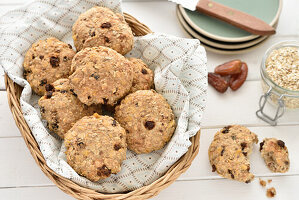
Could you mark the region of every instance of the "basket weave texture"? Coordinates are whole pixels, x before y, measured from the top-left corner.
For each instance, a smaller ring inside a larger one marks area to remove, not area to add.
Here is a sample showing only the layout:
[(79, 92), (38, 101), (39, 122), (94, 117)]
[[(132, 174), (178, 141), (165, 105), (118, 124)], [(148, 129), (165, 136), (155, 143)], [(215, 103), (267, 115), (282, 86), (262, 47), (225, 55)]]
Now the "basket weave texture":
[[(8, 98), (8, 103), (17, 126), (19, 129), (23, 137), (25, 142), (37, 164), (49, 179), (51, 179), (61, 190), (77, 199), (88, 200), (93, 200), (100, 199), (109, 200), (116, 199), (120, 200), (124, 199), (133, 200), (147, 199), (156, 195), (171, 184), (183, 173), (187, 170), (198, 153), (199, 147), (200, 132), (190, 139), (192, 143), (185, 155), (180, 158), (164, 175), (149, 185), (143, 187), (133, 191), (125, 193), (113, 194), (103, 194), (91, 189), (85, 188), (59, 175), (48, 167), (36, 141), (35, 140), (23, 116), (20, 105), (20, 101), (19, 101), (22, 90), (20, 86), (16, 84), (5, 74), (5, 81)], [(130, 26), (135, 36), (142, 36), (152, 32), (148, 27), (127, 13), (123, 13), (127, 22)]]

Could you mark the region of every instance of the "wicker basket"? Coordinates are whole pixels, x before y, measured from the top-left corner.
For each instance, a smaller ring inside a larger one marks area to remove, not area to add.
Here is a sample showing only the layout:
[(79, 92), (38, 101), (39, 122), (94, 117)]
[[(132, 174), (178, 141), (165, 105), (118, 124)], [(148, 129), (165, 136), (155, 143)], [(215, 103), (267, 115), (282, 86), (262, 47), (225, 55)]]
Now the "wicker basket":
[[(47, 166), (46, 162), (24, 118), (21, 110), (19, 101), (22, 89), (19, 85), (16, 84), (5, 74), (6, 91), (7, 91), (9, 105), (17, 126), (19, 129), (24, 139), (27, 146), (36, 162), (43, 172), (64, 192), (71, 195), (75, 198), (84, 200), (109, 199), (126, 199), (130, 200), (137, 199), (148, 199), (158, 194), (162, 190), (174, 182), (181, 174), (187, 170), (198, 153), (199, 147), (200, 132), (190, 139), (192, 143), (187, 153), (183, 156), (161, 177), (151, 184), (127, 193), (113, 194), (103, 194), (91, 189), (85, 188), (59, 175)], [(149, 28), (130, 15), (125, 13), (124, 15), (127, 22), (132, 29), (134, 35), (139, 36), (145, 35), (152, 32)]]

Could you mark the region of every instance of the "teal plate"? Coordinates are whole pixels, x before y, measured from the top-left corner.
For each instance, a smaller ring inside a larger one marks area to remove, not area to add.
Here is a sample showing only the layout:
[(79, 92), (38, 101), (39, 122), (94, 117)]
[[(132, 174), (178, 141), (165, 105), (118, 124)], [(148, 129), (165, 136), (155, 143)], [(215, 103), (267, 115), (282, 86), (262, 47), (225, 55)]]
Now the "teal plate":
[[(178, 6), (184, 18), (190, 26), (200, 33), (210, 38), (221, 41), (226, 42), (242, 42), (254, 39), (260, 36), (254, 35), (220, 20), (204, 15), (196, 11), (191, 11), (180, 6)], [(264, 21), (272, 26), (277, 22), (281, 11), (282, 5), (282, 0), (248, 0), (250, 1), (242, 0), (214, 0), (214, 1), (235, 9), (245, 12), (258, 18)]]

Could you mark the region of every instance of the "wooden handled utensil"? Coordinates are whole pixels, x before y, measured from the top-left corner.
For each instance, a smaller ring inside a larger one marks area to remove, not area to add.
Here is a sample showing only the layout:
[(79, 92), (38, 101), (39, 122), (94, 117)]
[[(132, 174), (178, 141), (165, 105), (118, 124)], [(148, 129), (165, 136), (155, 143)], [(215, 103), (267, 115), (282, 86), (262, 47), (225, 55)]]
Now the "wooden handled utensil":
[(202, 13), (226, 22), (232, 25), (242, 29), (255, 35), (270, 35), (275, 34), (275, 29), (271, 26), (263, 21), (253, 16), (243, 12), (223, 5), (209, 0), (169, 0), (183, 6), (183, 7), (193, 11), (196, 10)]

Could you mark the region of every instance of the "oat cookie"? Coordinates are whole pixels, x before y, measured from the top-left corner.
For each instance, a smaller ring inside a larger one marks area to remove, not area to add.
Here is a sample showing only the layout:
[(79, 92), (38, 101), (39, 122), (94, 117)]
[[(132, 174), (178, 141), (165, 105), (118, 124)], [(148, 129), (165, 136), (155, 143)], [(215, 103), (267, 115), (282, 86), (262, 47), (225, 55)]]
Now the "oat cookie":
[(288, 150), (285, 144), (282, 140), (278, 140), (275, 138), (265, 138), (260, 144), (260, 149), (261, 155), (265, 162), (267, 166), (271, 171), (276, 172), (284, 173), (288, 171), (290, 166), (290, 162), (289, 157)]
[(254, 175), (250, 173), (250, 165), (248, 156), (251, 153), (253, 144), (258, 142), (257, 136), (244, 126), (235, 125), (225, 127), (216, 133), (212, 142), (209, 148), (209, 157), (210, 163), (212, 167), (212, 171), (217, 171), (217, 173), (225, 178), (236, 180), (247, 183), (252, 182)]
[(87, 106), (79, 101), (76, 94), (69, 87), (69, 79), (59, 79), (52, 84), (47, 84), (45, 88), (46, 88), (47, 92), (44, 96), (40, 98), (38, 102), (40, 109), (41, 115), (43, 119), (47, 120), (49, 129), (54, 132), (63, 139), (66, 133), (74, 124), (78, 120), (85, 116), (89, 116), (96, 112), (101, 113), (101, 106)]
[(133, 78), (132, 67), (132, 63), (120, 54), (113, 50), (109, 48), (105, 47), (94, 47), (92, 48), (87, 48), (77, 53), (73, 60), (72, 67), (75, 72), (69, 77), (71, 85), (81, 102), (87, 105), (96, 104), (105, 104), (112, 105), (116, 104), (119, 99), (123, 97), (129, 92), (132, 85)]
[(72, 29), (73, 35), (73, 39), (77, 50), (79, 51), (87, 47), (105, 46), (113, 49), (123, 55), (127, 53), (132, 49), (133, 45), (133, 34), (131, 29), (125, 21), (124, 17), (120, 13), (115, 13), (108, 8), (100, 7), (93, 7), (80, 15), (76, 22), (74, 24)]
[(128, 148), (133, 151), (139, 154), (144, 153), (149, 153), (153, 151), (158, 150), (164, 147), (166, 143), (170, 140), (174, 132), (175, 128), (175, 124), (174, 115), (172, 111), (170, 106), (164, 97), (153, 90), (140, 90), (136, 92), (131, 94), (130, 94), (122, 100), (120, 105), (116, 107), (115, 112), (115, 117), (119, 122), (127, 131), (127, 140)]
[(67, 163), (79, 174), (94, 182), (108, 177), (112, 174), (118, 173), (121, 169), (121, 162), (126, 159), (126, 131), (120, 126), (118, 122), (111, 117), (95, 114), (92, 116), (88, 116), (84, 117), (75, 123), (75, 124), (66, 134), (64, 143), (67, 149), (66, 152)]
[(133, 58), (128, 58), (133, 64), (133, 81), (130, 93), (132, 93), (138, 90), (148, 90), (153, 88), (154, 84), (154, 74), (152, 70), (148, 68), (148, 67), (141, 59)]
[(24, 68), (24, 77), (29, 83), (34, 92), (40, 95), (44, 95), (45, 91), (45, 84), (51, 84), (55, 81), (61, 78), (67, 78), (70, 74), (72, 58), (74, 57), (75, 53), (70, 45), (51, 37), (44, 40), (36, 41), (26, 53), (23, 64)]

